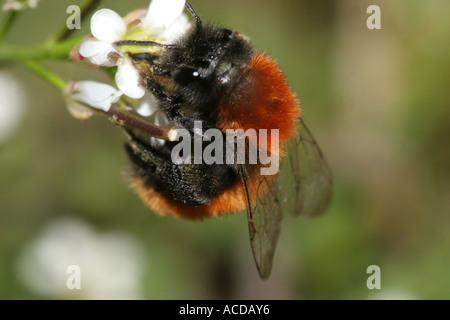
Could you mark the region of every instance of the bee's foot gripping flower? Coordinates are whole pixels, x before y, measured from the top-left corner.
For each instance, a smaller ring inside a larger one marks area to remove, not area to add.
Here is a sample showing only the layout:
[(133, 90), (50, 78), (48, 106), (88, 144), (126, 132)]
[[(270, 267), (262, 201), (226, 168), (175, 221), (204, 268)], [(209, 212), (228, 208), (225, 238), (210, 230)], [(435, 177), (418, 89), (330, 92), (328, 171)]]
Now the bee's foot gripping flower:
[(187, 31), (190, 25), (188, 19), (182, 12), (185, 4), (185, 0), (153, 0), (150, 5), (147, 11), (143, 10), (139, 10), (131, 13), (124, 18), (120, 17), (115, 11), (107, 9), (103, 9), (96, 12), (91, 19), (91, 32), (93, 37), (86, 40), (81, 43), (79, 50), (80, 55), (88, 60), (95, 65), (105, 67), (110, 67), (117, 66), (118, 70), (115, 77), (116, 84), (121, 91), (127, 96), (134, 99), (141, 99), (145, 94), (145, 90), (142, 85), (141, 77), (128, 56), (122, 52), (120, 47), (116, 47), (115, 43), (122, 40), (153, 41), (164, 43), (168, 43), (172, 42), (183, 33)]

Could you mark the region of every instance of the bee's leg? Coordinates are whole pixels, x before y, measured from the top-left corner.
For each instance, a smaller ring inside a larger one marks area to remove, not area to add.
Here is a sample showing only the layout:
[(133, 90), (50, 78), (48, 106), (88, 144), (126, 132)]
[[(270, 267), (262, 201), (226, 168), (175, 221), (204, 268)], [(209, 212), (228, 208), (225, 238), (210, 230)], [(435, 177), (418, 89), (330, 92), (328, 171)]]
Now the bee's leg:
[(238, 181), (238, 174), (234, 167), (226, 165), (186, 164), (176, 164), (171, 160), (170, 149), (152, 146), (136, 139), (130, 139), (126, 147), (127, 151), (132, 163), (132, 174), (142, 179), (147, 186), (152, 187), (156, 191), (164, 193), (174, 199), (190, 205), (196, 206), (209, 204), (214, 197), (218, 195)]

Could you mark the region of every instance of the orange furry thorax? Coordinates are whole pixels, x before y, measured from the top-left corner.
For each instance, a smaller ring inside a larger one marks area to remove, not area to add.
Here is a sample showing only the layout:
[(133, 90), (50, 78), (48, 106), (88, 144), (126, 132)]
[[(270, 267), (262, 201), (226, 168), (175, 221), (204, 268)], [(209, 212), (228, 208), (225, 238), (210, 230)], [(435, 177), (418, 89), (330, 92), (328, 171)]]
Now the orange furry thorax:
[[(300, 114), (299, 104), (295, 95), (291, 90), (283, 74), (275, 61), (265, 54), (257, 53), (252, 58), (249, 65), (244, 71), (243, 75), (233, 88), (232, 92), (224, 96), (219, 106), (218, 126), (223, 130), (230, 129), (241, 129), (245, 130), (252, 129), (258, 130), (263, 129), (278, 129), (280, 146), (282, 146), (285, 140), (294, 137), (297, 127), (297, 121)], [(268, 144), (270, 147), (270, 140)]]

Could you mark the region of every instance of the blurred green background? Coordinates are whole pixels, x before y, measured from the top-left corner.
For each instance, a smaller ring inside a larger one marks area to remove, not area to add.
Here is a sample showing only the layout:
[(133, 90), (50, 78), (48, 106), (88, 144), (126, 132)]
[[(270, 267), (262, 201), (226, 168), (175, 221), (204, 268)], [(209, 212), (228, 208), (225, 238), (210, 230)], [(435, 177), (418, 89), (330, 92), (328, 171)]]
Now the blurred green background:
[[(59, 92), (23, 67), (16, 65), (0, 66), (0, 74), (7, 73), (20, 81), (20, 94), (27, 101), (23, 118), (11, 137), (0, 144), (0, 299), (64, 298), (103, 298), (102, 294), (92, 295), (77, 292), (53, 293), (35, 289), (27, 283), (20, 265), (27, 248), (43, 236), (49, 223), (68, 216), (87, 224), (99, 237), (114, 232), (132, 238), (139, 248), (138, 270), (133, 287), (137, 297), (148, 299), (206, 299), (210, 298), (257, 299), (450, 299), (450, 293), (450, 18), (450, 2), (446, 0), (396, 0), (272, 1), (266, 0), (191, 1), (202, 18), (246, 34), (256, 47), (276, 58), (302, 103), (305, 118), (332, 166), (335, 181), (333, 202), (325, 216), (315, 219), (284, 217), (272, 275), (268, 281), (260, 281), (252, 259), (245, 213), (224, 218), (195, 222), (159, 217), (148, 210), (128, 187), (121, 173), (127, 161), (123, 146), (126, 139), (119, 129), (100, 116), (83, 122), (70, 117)], [(77, 1), (42, 0), (37, 9), (25, 11), (19, 17), (7, 40), (14, 43), (31, 44), (41, 41), (57, 29), (67, 16), (66, 8)], [(45, 64), (67, 80), (106, 79), (103, 75), (68, 62), (49, 62)], [(100, 7), (111, 8), (123, 15), (137, 8), (147, 7), (148, 1), (121, 2), (105, 0)], [(366, 9), (371, 3), (381, 7), (382, 30), (368, 30)], [(366, 268), (377, 264), (381, 269), (381, 290), (368, 290)], [(106, 278), (112, 281), (127, 269), (116, 268)], [(89, 20), (85, 20), (80, 34), (89, 33)], [(36, 267), (35, 278), (44, 277)], [(95, 255), (88, 260), (95, 265)]]

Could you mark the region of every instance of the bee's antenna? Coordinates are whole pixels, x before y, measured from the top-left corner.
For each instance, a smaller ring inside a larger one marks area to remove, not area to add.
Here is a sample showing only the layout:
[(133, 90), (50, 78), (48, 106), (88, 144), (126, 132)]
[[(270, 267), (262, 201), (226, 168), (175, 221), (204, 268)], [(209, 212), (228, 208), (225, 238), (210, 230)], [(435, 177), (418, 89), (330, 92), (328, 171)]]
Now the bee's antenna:
[(202, 21), (195, 11), (190, 3), (186, 2), (186, 4), (185, 4), (187, 9), (192, 15), (195, 19), (196, 20), (197, 28), (201, 29), (202, 27)]
[(152, 41), (129, 40), (120, 40), (115, 42), (114, 41), (114, 46), (120, 47), (121, 46), (157, 46), (165, 48), (180, 48), (180, 47), (176, 45), (164, 44)]

